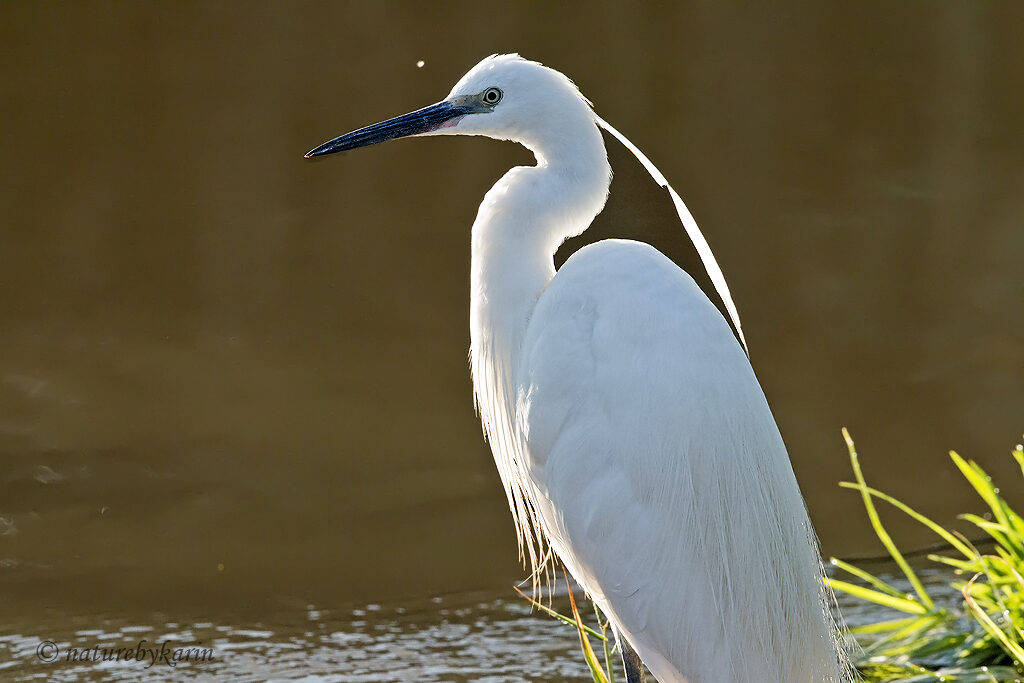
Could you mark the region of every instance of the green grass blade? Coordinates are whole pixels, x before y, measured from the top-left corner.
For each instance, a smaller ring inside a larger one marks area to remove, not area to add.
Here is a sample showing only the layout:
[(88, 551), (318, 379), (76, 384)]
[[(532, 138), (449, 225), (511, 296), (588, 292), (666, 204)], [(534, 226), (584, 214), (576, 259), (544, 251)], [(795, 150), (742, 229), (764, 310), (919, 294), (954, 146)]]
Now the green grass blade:
[[(532, 606), (553, 617), (565, 623), (575, 627), (577, 626), (576, 621), (572, 618), (562, 614), (539, 602), (530, 596), (526, 595), (518, 586), (513, 586), (514, 590), (524, 599), (528, 601)], [(584, 630), (589, 634), (602, 640), (606, 640), (606, 636), (583, 624)]]
[(880, 591), (901, 599), (905, 599), (905, 593), (888, 584), (882, 580), (866, 571), (832, 556), (830, 560), (832, 565), (863, 580), (873, 586)]
[(569, 591), (570, 604), (572, 609), (575, 624), (577, 628), (580, 642), (586, 662), (591, 671), (592, 676), (595, 683), (609, 683), (607, 675), (598, 662), (587, 635), (587, 628), (583, 623), (577, 607), (571, 587), (569, 584), (568, 574), (564, 569), (566, 584)]
[(906, 625), (890, 633), (877, 641), (872, 643), (864, 648), (864, 657), (874, 658), (880, 655), (897, 656), (906, 656), (934, 641), (929, 640), (929, 633), (932, 628), (946, 619), (946, 615), (942, 613), (930, 613), (907, 621)]
[(925, 557), (931, 561), (947, 565), (959, 571), (968, 572), (975, 572), (980, 570), (980, 565), (977, 560), (967, 561), (961, 560), (940, 555), (930, 554)]
[[(895, 507), (927, 527), (956, 549), (970, 559), (977, 555), (969, 546), (958, 539), (955, 535), (924, 515), (898, 500), (876, 489), (868, 487), (867, 492)], [(862, 486), (852, 482), (840, 482), (839, 487), (860, 490)]]
[(604, 637), (602, 642), (606, 673), (608, 678), (608, 683), (615, 683), (615, 678), (614, 674), (615, 668), (613, 664), (611, 641), (606, 637), (610, 622), (604, 620), (602, 615), (596, 603), (593, 606), (596, 620)]
[(878, 537), (912, 585), (921, 602), (929, 611), (934, 605), (932, 600), (917, 576), (898, 549), (881, 522), (879, 515), (873, 503), (871, 494), (867, 490), (867, 485), (860, 468), (858, 458), (853, 441), (847, 430), (843, 428), (842, 432), (847, 445), (855, 476), (860, 487), (863, 501), (873, 528)]
[(978, 621), (989, 634), (998, 641), (1005, 651), (1018, 662), (1024, 662), (1024, 647), (1010, 640), (1006, 633), (994, 623), (986, 612), (976, 602), (969, 589), (977, 577), (977, 574), (964, 589), (962, 593), (967, 604)]
[(914, 616), (910, 617), (875, 622), (855, 627), (849, 629), (849, 633), (856, 635), (875, 635), (897, 631), (910, 625), (923, 617)]
[(989, 521), (980, 516), (968, 513), (957, 516), (974, 524), (988, 534), (1005, 550), (1012, 555), (1019, 557), (1024, 547), (1024, 539), (1018, 534), (1004, 524)]
[(952, 667), (909, 677), (875, 678), (870, 680), (899, 681), (899, 683), (937, 683), (941, 681), (947, 681), (951, 683), (1000, 683), (1020, 680), (1020, 673), (1009, 667), (1000, 666), (996, 667), (982, 667), (972, 668)]
[(950, 451), (950, 456), (963, 475), (975, 489), (983, 500), (990, 508), (999, 523), (1006, 526), (1010, 526), (1009, 520), (1006, 516), (1003, 507), (999, 503), (997, 494), (990, 478), (984, 470), (974, 461), (966, 461), (954, 451)]
[(828, 579), (829, 583), (833, 590), (840, 591), (865, 600), (910, 614), (926, 614), (929, 610), (918, 601), (908, 598), (898, 598), (891, 595), (836, 579)]

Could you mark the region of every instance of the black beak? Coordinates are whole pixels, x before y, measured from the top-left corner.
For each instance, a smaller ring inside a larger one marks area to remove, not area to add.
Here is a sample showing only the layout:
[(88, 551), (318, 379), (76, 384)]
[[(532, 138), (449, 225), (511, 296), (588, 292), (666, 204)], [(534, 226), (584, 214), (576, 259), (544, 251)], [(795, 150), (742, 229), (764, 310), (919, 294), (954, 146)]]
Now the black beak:
[(305, 154), (305, 159), (349, 150), (403, 137), (418, 135), (432, 131), (475, 111), (472, 107), (455, 105), (447, 101), (443, 101), (416, 111), (365, 127), (341, 136), (322, 144)]

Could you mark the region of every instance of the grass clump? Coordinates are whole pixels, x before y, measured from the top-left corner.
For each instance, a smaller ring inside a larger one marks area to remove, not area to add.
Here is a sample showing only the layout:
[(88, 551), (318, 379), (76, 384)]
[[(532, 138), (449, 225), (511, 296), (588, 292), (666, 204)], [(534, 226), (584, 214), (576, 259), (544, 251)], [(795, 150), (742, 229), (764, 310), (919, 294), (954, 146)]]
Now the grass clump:
[[(1008, 505), (986, 472), (976, 463), (951, 452), (952, 461), (988, 508), (986, 515), (964, 514), (959, 517), (981, 531), (991, 552), (982, 552), (963, 534), (945, 528), (896, 499), (866, 485), (852, 438), (844, 431), (856, 482), (840, 482), (840, 486), (859, 491), (874, 531), (911, 586), (913, 592), (907, 593), (865, 570), (832, 557), (832, 565), (860, 580), (859, 584), (837, 579), (826, 579), (833, 590), (892, 609), (905, 615), (851, 628), (849, 633), (860, 648), (853, 662), (866, 682), (900, 681), (905, 683), (997, 681), (1017, 681), (1024, 677), (1024, 520)], [(927, 559), (950, 571), (949, 585), (963, 596), (960, 610), (938, 606), (882, 524), (874, 501), (888, 503), (930, 529), (949, 546), (948, 554), (929, 554)], [(1019, 445), (1011, 452), (1024, 474), (1024, 451)]]

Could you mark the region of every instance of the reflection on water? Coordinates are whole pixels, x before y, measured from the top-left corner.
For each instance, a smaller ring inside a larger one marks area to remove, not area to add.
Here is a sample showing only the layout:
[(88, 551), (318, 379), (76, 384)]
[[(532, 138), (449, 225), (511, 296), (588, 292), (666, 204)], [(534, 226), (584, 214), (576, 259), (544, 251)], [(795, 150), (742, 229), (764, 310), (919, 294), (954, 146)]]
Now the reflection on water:
[[(397, 681), (503, 683), (592, 680), (579, 652), (579, 642), (574, 628), (531, 610), (525, 601), (512, 601), (483, 594), (464, 594), (424, 601), (385, 605), (365, 604), (344, 612), (330, 612), (310, 605), (250, 623), (228, 621), (185, 623), (154, 621), (143, 624), (96, 619), (55, 621), (46, 626), (31, 624), (33, 630), (0, 636), (0, 675), (4, 680), (95, 681), (135, 681), (144, 669), (146, 680), (187, 680), (214, 677), (242, 681), (302, 680), (326, 683), (393, 683)], [(189, 661), (170, 666), (157, 656), (157, 665), (148, 660), (67, 662), (69, 648), (104, 650), (159, 648), (162, 643), (168, 648), (213, 648), (212, 657), (201, 662)], [(890, 614), (882, 608), (853, 603), (840, 595), (841, 612), (852, 627)], [(930, 591), (941, 582), (943, 574), (926, 570), (919, 575)], [(42, 641), (53, 641), (59, 654), (43, 649), (43, 657), (56, 657), (52, 663), (41, 663), (37, 651)], [(551, 605), (565, 615), (571, 612), (565, 593), (557, 595)], [(898, 588), (906, 583), (881, 574)], [(947, 594), (934, 591), (941, 606)]]

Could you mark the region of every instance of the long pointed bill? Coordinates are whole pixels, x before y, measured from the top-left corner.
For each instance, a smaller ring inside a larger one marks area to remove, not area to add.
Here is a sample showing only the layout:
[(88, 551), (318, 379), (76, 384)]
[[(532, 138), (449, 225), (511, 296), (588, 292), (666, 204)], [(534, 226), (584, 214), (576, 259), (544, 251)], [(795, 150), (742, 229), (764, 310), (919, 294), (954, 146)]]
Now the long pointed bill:
[(473, 107), (456, 105), (446, 100), (419, 110), (368, 126), (338, 137), (319, 146), (305, 154), (305, 159), (363, 147), (398, 138), (428, 133), (448, 125), (454, 125), (462, 116), (476, 112)]

